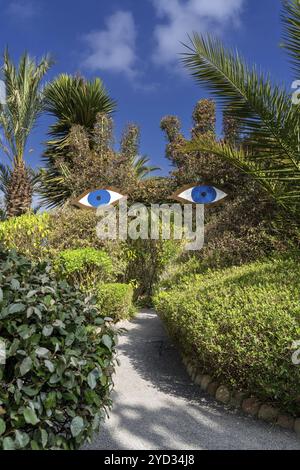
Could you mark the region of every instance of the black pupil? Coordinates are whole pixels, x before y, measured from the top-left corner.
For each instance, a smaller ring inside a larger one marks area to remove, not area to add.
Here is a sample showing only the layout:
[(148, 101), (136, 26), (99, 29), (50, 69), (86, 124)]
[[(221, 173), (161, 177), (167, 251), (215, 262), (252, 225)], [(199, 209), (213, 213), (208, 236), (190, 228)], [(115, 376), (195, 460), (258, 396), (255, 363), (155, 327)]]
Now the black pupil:
[(207, 193), (205, 192), (203, 192), (201, 193), (202, 197), (206, 197)]
[(101, 200), (101, 196), (97, 196), (96, 198), (99, 202)]

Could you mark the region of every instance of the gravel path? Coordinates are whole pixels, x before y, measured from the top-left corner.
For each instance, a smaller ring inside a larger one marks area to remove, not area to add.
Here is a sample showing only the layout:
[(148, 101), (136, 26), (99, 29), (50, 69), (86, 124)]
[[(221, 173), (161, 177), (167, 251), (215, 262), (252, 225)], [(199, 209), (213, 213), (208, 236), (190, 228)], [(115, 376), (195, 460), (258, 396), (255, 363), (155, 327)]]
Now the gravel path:
[(157, 450), (236, 449), (300, 449), (300, 441), (294, 434), (244, 416), (238, 412), (229, 410), (218, 404), (192, 383), (183, 366), (179, 355), (166, 334), (160, 320), (153, 311), (144, 310), (131, 322), (127, 322), (122, 325), (129, 331), (119, 339), (119, 357), (121, 364), (117, 371), (113, 396), (114, 406), (110, 416), (91, 445), (86, 445), (86, 449), (124, 450), (133, 449)]

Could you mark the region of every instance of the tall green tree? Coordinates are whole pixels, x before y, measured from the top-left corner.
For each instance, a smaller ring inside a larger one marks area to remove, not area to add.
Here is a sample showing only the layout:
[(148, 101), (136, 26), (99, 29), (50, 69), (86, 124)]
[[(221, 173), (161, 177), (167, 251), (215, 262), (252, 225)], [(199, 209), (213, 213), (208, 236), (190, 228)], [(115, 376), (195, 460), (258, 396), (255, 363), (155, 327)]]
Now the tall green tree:
[(43, 110), (44, 100), (41, 85), (41, 81), (53, 62), (49, 56), (44, 57), (38, 64), (28, 54), (24, 54), (21, 58), (17, 67), (12, 61), (9, 55), (7, 50), (4, 55), (4, 64), (2, 68), (2, 77), (5, 87), (6, 99), (0, 106), (0, 127), (2, 128), (4, 139), (1, 143), (1, 148), (7, 155), (11, 162), (11, 167), (8, 167), (2, 174), (2, 183), (4, 177), (5, 187), (5, 200), (7, 217), (18, 216), (24, 213), (31, 207), (33, 188), (33, 184), (31, 172), (26, 164), (24, 156), (28, 139), (38, 117)]
[[(194, 34), (183, 60), (192, 75), (201, 85), (205, 85), (226, 109), (227, 117), (236, 120), (246, 143), (239, 146), (227, 140), (218, 141), (207, 135), (200, 135), (187, 145), (186, 149), (211, 153), (227, 160), (254, 178), (294, 220), (300, 220), (300, 149), (299, 106), (292, 103), (291, 94), (283, 87), (273, 84), (269, 76), (257, 71), (256, 66), (250, 67), (237, 52), (225, 48), (220, 41), (210, 36), (201, 36)], [(291, 59), (295, 79), (300, 79), (300, 5), (298, 0), (283, 1), (282, 19), (284, 26), (284, 36), (285, 46)]]

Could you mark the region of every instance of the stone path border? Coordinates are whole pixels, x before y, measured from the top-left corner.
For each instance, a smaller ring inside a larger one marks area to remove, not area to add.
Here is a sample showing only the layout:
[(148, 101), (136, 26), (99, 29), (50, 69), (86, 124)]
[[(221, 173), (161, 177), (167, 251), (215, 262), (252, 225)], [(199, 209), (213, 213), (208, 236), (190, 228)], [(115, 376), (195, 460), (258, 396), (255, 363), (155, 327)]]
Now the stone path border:
[(223, 385), (213, 379), (211, 375), (199, 373), (198, 367), (193, 364), (195, 363), (186, 356), (183, 356), (182, 361), (186, 368), (187, 372), (194, 383), (200, 387), (202, 391), (207, 393), (219, 402), (241, 410), (246, 414), (276, 425), (288, 430), (295, 431), (300, 438), (300, 418), (296, 418), (288, 414), (282, 414), (278, 408), (267, 403), (263, 403), (253, 396), (250, 396), (245, 392), (231, 390), (225, 385)]

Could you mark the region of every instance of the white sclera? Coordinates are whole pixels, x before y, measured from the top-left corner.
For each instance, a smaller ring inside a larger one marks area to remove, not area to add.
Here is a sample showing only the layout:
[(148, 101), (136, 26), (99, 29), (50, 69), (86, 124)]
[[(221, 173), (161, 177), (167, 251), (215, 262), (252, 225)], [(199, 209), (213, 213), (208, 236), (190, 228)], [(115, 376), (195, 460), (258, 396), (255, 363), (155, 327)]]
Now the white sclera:
[[(99, 206), (99, 207), (103, 207), (108, 206), (124, 197), (124, 196), (114, 191), (103, 188), (104, 189), (108, 192), (110, 196), (110, 200), (108, 204), (104, 204)], [(88, 200), (90, 193), (89, 193), (86, 195), (78, 201), (79, 203), (88, 207), (91, 207), (96, 208), (96, 207), (90, 204)]]
[[(194, 202), (192, 198), (192, 192), (195, 187), (195, 186), (184, 191), (177, 196), (183, 199), (185, 199), (191, 202)], [(216, 202), (226, 197), (227, 195), (226, 193), (214, 187), (213, 187), (216, 192), (217, 197), (216, 198), (215, 200), (210, 202), (205, 204), (211, 204)]]

